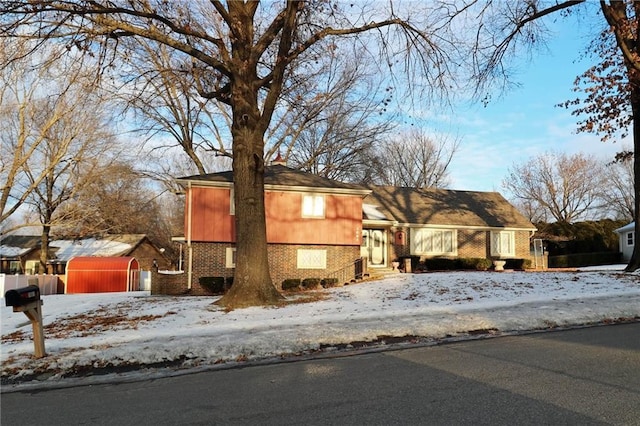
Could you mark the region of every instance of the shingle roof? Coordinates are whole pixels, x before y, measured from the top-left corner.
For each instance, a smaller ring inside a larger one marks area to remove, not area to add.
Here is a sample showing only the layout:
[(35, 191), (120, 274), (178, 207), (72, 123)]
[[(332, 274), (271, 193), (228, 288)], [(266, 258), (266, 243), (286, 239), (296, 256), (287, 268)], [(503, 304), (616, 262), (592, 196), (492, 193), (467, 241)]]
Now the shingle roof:
[[(265, 185), (281, 186), (286, 187), (302, 187), (332, 189), (336, 189), (357, 190), (366, 191), (366, 188), (360, 185), (345, 183), (323, 177), (309, 173), (290, 168), (286, 166), (277, 164), (265, 167)], [(233, 182), (233, 171), (220, 172), (202, 175), (195, 175), (176, 179), (182, 181), (210, 182), (229, 183)]]
[(58, 261), (67, 261), (73, 257), (80, 256), (124, 256), (128, 255), (146, 238), (146, 234), (108, 234), (101, 237), (91, 237), (73, 240), (57, 239), (50, 242), (50, 249), (55, 252), (55, 259)]
[(432, 189), (419, 189), (402, 187), (382, 186), (371, 186), (372, 193), (362, 201), (378, 207), (378, 211), (383, 212), (389, 220), (393, 220), (405, 224), (416, 224), (518, 228), (535, 229), (534, 225), (497, 192), (484, 192)]
[(9, 258), (13, 258), (24, 255), (39, 246), (41, 240), (41, 236), (21, 235), (10, 234), (2, 236), (0, 243), (0, 256)]

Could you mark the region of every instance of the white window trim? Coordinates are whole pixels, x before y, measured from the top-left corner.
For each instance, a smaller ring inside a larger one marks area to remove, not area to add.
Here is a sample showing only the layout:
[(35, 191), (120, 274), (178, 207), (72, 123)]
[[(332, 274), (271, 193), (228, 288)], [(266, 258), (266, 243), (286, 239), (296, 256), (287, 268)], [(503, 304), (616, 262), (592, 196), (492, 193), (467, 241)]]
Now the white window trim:
[(225, 267), (228, 268), (234, 268), (236, 267), (235, 258), (236, 248), (232, 247), (228, 247), (226, 248), (225, 259)]
[(297, 269), (327, 269), (327, 251), (322, 249), (297, 249)]
[[(515, 231), (492, 231), (490, 234), (491, 242), (490, 240), (491, 251), (491, 255), (497, 257), (515, 257)], [(509, 237), (509, 242), (510, 250), (506, 251), (502, 251), (502, 247), (496, 247), (496, 241), (500, 242), (500, 246), (503, 237)]]
[[(438, 255), (457, 256), (457, 229), (433, 228), (411, 228), (410, 236), (411, 238), (410, 244), (411, 254), (420, 255), (431, 255), (433, 256)], [(417, 247), (418, 237), (418, 233), (427, 232), (430, 236), (431, 239), (435, 233), (440, 233), (442, 237), (447, 233), (451, 234), (451, 251), (422, 250)]]
[[(325, 219), (326, 204), (326, 200), (324, 195), (312, 194), (302, 194), (302, 203), (301, 207), (302, 217), (304, 218), (321, 219)], [(308, 202), (311, 196), (311, 212), (305, 213), (305, 206)], [(321, 207), (321, 212), (318, 212), (319, 207)], [(321, 202), (321, 206), (317, 205)]]
[(234, 187), (230, 188), (230, 215), (235, 215), (235, 198)]

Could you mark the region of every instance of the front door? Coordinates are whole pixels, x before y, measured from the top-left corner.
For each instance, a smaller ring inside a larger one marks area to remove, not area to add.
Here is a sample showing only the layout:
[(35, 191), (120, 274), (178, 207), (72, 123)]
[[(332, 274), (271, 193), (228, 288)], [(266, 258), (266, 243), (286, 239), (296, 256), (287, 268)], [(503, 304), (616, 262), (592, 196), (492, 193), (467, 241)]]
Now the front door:
[(361, 249), (361, 256), (367, 258), (370, 266), (386, 266), (386, 232), (381, 229), (363, 229), (363, 237)]

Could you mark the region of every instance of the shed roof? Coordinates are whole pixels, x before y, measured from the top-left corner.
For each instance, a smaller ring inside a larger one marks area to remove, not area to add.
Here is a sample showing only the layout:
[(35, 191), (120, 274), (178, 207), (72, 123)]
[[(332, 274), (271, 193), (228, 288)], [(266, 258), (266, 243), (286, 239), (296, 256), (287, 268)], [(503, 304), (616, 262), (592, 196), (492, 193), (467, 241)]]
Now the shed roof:
[(54, 251), (55, 255), (55, 260), (63, 262), (67, 261), (74, 257), (83, 256), (128, 256), (141, 242), (147, 238), (145, 234), (110, 234), (99, 237), (93, 237), (78, 239), (56, 239), (50, 243), (50, 249)]
[(613, 231), (619, 234), (629, 232), (634, 230), (635, 228), (635, 222), (632, 222)]
[(67, 271), (114, 271), (118, 270), (125, 271), (131, 269), (139, 269), (138, 263), (134, 257), (107, 257), (89, 256), (83, 257), (72, 257), (67, 264)]

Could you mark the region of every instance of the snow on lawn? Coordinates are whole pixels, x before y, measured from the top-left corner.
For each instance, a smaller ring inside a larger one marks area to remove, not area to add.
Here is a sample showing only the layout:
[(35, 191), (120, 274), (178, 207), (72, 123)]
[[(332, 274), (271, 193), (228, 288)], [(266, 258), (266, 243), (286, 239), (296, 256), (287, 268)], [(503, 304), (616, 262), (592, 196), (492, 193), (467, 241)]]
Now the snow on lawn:
[(152, 296), (147, 292), (59, 295), (42, 296), (46, 357), (34, 359), (31, 325), (23, 313), (13, 313), (12, 307), (1, 307), (1, 357), (3, 382), (9, 383), (20, 378), (41, 375), (54, 379), (92, 368), (175, 362), (182, 368), (283, 356), (319, 350), (331, 350), (352, 342), (377, 340), (382, 336), (418, 336), (435, 339), (481, 331), (500, 333), (559, 327), (623, 319), (640, 319), (640, 276), (610, 269), (573, 272), (439, 272), (421, 274), (398, 274), (376, 281), (370, 281), (338, 288), (288, 295), (291, 301), (309, 296), (312, 301), (305, 303), (291, 303), (280, 307), (250, 308), (226, 312), (213, 305), (214, 297), (184, 297)]

